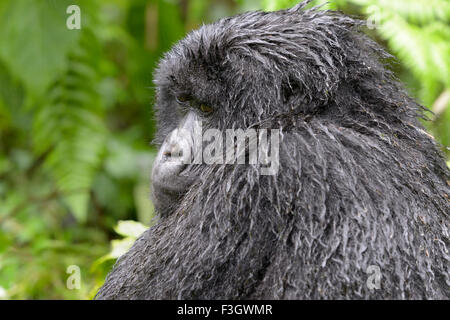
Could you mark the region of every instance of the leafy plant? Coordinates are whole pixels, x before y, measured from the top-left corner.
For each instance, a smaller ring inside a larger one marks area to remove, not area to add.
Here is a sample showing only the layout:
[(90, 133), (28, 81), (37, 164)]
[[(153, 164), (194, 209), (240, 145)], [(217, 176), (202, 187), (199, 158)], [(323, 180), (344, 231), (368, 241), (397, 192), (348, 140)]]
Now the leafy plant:
[(95, 269), (102, 263), (108, 260), (114, 259), (118, 258), (129, 250), (138, 237), (148, 228), (141, 223), (134, 221), (118, 221), (118, 223), (114, 229), (119, 236), (120, 234), (124, 238), (111, 241), (111, 249), (109, 253), (103, 256), (97, 260), (94, 264), (92, 268)]
[[(300, 0), (59, 0), (1, 0), (0, 5), (0, 299), (91, 299), (115, 260), (152, 221), (154, 209), (150, 199), (150, 169), (156, 150), (151, 144), (155, 128), (152, 104), (154, 99), (152, 73), (161, 55), (188, 31), (210, 21), (239, 12), (257, 9), (274, 10), (295, 5)], [(400, 63), (394, 70), (415, 96), (436, 113), (428, 127), (442, 144), (449, 145), (450, 101), (450, 49), (449, 2), (445, 0), (316, 0), (311, 5), (323, 4), (323, 9), (339, 10), (368, 19), (376, 27), (366, 31), (399, 58)], [(77, 265), (81, 268), (82, 286), (81, 290), (69, 290), (66, 285), (68, 265)], [(67, 7), (74, 4), (81, 8), (81, 30), (70, 30), (66, 28)]]
[(96, 87), (99, 82), (98, 68), (100, 57), (99, 49), (96, 44), (96, 39), (89, 29), (85, 29), (80, 38), (80, 44), (68, 56), (67, 69), (48, 90), (46, 103), (41, 105), (36, 113), (33, 125), (33, 142), (37, 154), (46, 154), (45, 163), (56, 179), (56, 185), (75, 216), (80, 221), (86, 221), (90, 189), (95, 174), (98, 169), (105, 146), (106, 134), (106, 128), (103, 119), (102, 101)]

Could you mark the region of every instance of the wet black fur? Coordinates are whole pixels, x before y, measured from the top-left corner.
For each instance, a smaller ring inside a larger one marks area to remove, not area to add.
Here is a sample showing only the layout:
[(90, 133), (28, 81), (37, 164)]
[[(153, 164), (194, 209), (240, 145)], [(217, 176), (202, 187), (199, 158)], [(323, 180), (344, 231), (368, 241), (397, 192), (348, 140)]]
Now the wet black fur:
[[(204, 120), (205, 126), (223, 129), (257, 127), (280, 128), (283, 133), (280, 154), (280, 172), (274, 176), (261, 176), (257, 165), (218, 165), (204, 167), (197, 183), (152, 227), (139, 238), (130, 251), (120, 258), (98, 294), (96, 299), (162, 299), (186, 298), (245, 299), (249, 298), (302, 299), (397, 299), (428, 298), (449, 299), (449, 218), (450, 174), (435, 142), (423, 129), (418, 120), (422, 116), (422, 107), (410, 98), (383, 63), (389, 56), (376, 44), (359, 31), (362, 23), (335, 12), (304, 9), (304, 2), (293, 9), (275, 12), (251, 12), (220, 20), (190, 33), (164, 57), (157, 72), (159, 141), (180, 121), (174, 95), (186, 92), (211, 105), (217, 110)], [(380, 289), (369, 290), (366, 283), (370, 275), (365, 272), (370, 265), (379, 266), (382, 275)]]

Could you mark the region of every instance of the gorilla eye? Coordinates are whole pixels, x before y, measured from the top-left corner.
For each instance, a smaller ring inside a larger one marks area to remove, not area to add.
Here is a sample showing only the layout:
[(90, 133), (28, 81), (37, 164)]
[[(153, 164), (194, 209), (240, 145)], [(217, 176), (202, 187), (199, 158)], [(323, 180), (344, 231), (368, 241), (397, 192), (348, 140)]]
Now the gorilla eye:
[(176, 96), (176, 98), (175, 98), (177, 102), (182, 104), (187, 102), (191, 100), (190, 96), (186, 95), (178, 95), (180, 96)]
[(213, 111), (213, 108), (208, 105), (202, 103), (201, 105), (200, 103), (200, 110), (205, 113), (209, 113)]

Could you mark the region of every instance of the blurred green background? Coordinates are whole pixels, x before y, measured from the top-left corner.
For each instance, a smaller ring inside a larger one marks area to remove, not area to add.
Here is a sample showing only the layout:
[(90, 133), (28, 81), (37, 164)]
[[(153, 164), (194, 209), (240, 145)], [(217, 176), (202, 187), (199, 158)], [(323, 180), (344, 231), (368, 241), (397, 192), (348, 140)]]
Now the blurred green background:
[[(154, 97), (152, 73), (163, 52), (192, 29), (225, 16), (253, 9), (275, 10), (296, 4), (295, 0), (107, 0), (0, 0), (0, 299), (91, 299), (115, 260), (151, 222), (153, 208), (149, 198), (149, 181), (151, 164), (156, 151), (151, 143), (155, 128), (152, 106)], [(443, 151), (450, 143), (450, 5), (448, 0), (331, 0), (323, 9), (338, 9), (355, 16), (369, 19), (367, 33), (399, 58), (391, 65), (413, 96), (433, 112), (426, 126), (442, 145)], [(81, 10), (81, 30), (69, 30), (66, 26), (67, 6), (77, 4)], [(71, 265), (79, 266), (81, 273), (81, 289), (70, 290), (67, 286)]]

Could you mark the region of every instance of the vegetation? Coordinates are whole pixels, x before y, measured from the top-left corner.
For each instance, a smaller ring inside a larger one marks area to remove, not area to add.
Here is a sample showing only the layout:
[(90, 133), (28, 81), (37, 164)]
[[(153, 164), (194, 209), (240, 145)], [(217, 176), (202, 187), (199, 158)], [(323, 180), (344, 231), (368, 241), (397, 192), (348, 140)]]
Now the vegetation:
[[(46, 0), (2, 0), (0, 4), (0, 299), (91, 299), (116, 258), (127, 249), (143, 229), (143, 225), (150, 225), (154, 210), (148, 196), (150, 170), (155, 151), (151, 143), (155, 127), (152, 110), (153, 96), (152, 72), (163, 52), (190, 30), (218, 18), (244, 11), (256, 9), (274, 10), (295, 5), (296, 0)], [(397, 57), (397, 62), (392, 61), (392, 68), (414, 96), (433, 112), (426, 126), (443, 146), (450, 146), (450, 2), (446, 0), (332, 0), (328, 2), (316, 0), (313, 4), (324, 4), (323, 9), (339, 9), (349, 14), (368, 19), (367, 32)], [(81, 288), (73, 291), (67, 288), (67, 267), (75, 264), (81, 269)], [(65, 10), (74, 3), (81, 8), (81, 29), (69, 30), (65, 22), (71, 14)]]

